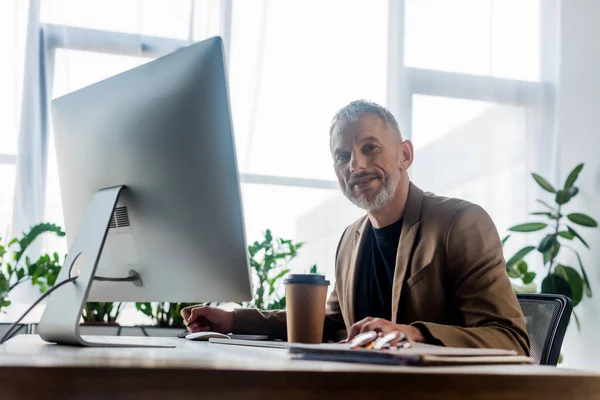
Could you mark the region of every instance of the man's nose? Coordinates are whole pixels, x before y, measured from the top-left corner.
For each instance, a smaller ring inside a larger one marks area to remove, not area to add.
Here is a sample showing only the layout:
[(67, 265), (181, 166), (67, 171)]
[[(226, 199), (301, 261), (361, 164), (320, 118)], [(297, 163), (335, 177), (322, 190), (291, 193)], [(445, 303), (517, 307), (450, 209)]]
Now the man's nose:
[(353, 173), (366, 169), (366, 161), (367, 161), (365, 156), (359, 152), (353, 152), (351, 156), (350, 165), (351, 172)]

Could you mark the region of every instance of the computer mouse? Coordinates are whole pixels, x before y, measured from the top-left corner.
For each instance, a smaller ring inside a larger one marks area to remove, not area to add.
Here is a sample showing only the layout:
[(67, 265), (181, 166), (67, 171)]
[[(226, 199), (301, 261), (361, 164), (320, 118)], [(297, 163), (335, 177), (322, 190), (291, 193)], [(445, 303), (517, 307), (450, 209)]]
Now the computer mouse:
[(224, 334), (213, 332), (206, 331), (204, 332), (199, 332), (187, 334), (185, 338), (188, 340), (199, 341), (207, 341), (212, 338), (226, 339), (230, 339), (230, 337)]

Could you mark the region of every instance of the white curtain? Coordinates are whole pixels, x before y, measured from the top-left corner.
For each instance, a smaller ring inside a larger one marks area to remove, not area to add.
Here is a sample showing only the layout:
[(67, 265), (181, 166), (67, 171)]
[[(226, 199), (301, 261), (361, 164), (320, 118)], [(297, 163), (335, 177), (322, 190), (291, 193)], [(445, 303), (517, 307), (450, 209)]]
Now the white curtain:
[(49, 87), (47, 78), (46, 45), (44, 33), (39, 24), (40, 4), (39, 0), (31, 0), (29, 6), (25, 66), (22, 97), (21, 118), (18, 143), (16, 180), (12, 229), (12, 237), (17, 237), (34, 225), (44, 220), (44, 211), (49, 125)]
[(13, 219), (13, 211), (18, 142), (18, 135), (20, 124), (24, 72), (24, 66), (29, 2), (17, 0), (0, 1), (0, 54), (2, 54), (2, 61), (0, 65), (0, 204), (0, 236), (4, 242), (10, 239), (10, 229)]

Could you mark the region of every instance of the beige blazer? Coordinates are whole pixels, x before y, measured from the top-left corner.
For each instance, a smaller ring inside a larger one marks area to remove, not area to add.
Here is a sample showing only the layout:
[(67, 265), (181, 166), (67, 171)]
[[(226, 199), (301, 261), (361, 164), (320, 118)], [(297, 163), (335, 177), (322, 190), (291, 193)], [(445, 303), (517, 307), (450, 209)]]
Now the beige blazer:
[[(500, 238), (490, 217), (481, 207), (465, 201), (437, 196), (423, 191), (411, 182), (398, 249), (392, 292), (392, 314), (388, 319), (399, 324), (409, 324), (419, 327), (430, 342), (455, 347), (480, 347), (513, 349), (522, 354), (529, 354), (529, 341), (522, 312), (507, 276)], [(366, 230), (372, 227), (365, 215), (348, 227), (341, 238), (336, 257), (336, 276), (334, 289), (327, 301), (327, 314), (325, 324), (326, 337), (333, 338), (333, 332), (352, 326), (355, 322), (356, 284), (356, 277)], [(239, 310), (234, 314), (234, 332), (259, 333), (286, 338), (285, 311)]]

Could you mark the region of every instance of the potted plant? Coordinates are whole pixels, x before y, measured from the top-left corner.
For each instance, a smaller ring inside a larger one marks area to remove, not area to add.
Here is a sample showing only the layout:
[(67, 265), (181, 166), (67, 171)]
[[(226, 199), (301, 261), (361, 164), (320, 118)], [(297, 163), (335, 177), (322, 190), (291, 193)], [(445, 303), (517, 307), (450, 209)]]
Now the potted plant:
[(94, 335), (102, 335), (106, 336), (119, 335), (121, 330), (120, 325), (116, 322), (124, 303), (100, 302), (87, 302), (82, 312), (82, 316), (80, 326), (80, 330), (81, 334)]
[[(541, 283), (541, 293), (563, 294), (571, 298), (575, 307), (586, 297), (592, 298), (592, 289), (577, 246), (589, 249), (589, 245), (579, 231), (580, 227), (587, 228), (596, 228), (598, 225), (595, 219), (586, 214), (567, 210), (567, 205), (580, 192), (575, 183), (585, 164), (579, 164), (568, 176), (562, 188), (557, 189), (540, 175), (533, 173), (533, 178), (544, 190), (553, 195), (552, 203), (537, 199), (543, 210), (531, 213), (540, 221), (521, 223), (510, 228), (510, 232), (527, 233), (546, 231), (538, 246), (530, 245), (525, 247), (516, 252), (506, 263), (508, 276), (520, 282), (515, 287), (516, 291), (537, 292), (537, 286), (533, 283), (537, 273), (529, 270), (529, 265), (524, 259), (536, 250), (546, 270), (546, 275)], [(570, 266), (564, 254), (569, 254), (573, 256), (577, 263), (576, 267)], [(578, 329), (580, 329), (580, 322), (574, 309), (573, 314)], [(504, 244), (509, 236), (502, 240)]]
[[(41, 235), (45, 233), (50, 233), (58, 236), (62, 238), (65, 234), (59, 226), (47, 223), (42, 223), (34, 226), (20, 238), (14, 238), (5, 244), (0, 243), (0, 312), (10, 305), (9, 295), (16, 287), (26, 282), (38, 287), (41, 293), (45, 292), (49, 287), (54, 285), (61, 266), (60, 258), (57, 253), (41, 255), (37, 260), (32, 261), (26, 253), (32, 243)], [(3, 328), (8, 329), (8, 325)]]
[[(240, 304), (245, 307), (254, 307), (267, 310), (285, 309), (285, 296), (281, 296), (278, 292), (282, 280), (289, 271), (287, 264), (297, 256), (297, 251), (302, 247), (303, 243), (294, 243), (290, 240), (279, 238), (274, 238), (270, 230), (266, 230), (263, 240), (255, 242), (248, 246), (254, 291), (253, 299), (249, 302)], [(175, 336), (185, 329), (181, 315), (181, 309), (198, 303), (136, 303), (136, 309), (155, 321), (155, 325), (148, 327), (141, 327), (148, 336)], [(316, 273), (316, 264), (311, 268), (310, 273)], [(220, 303), (205, 303), (209, 305), (217, 305)]]
[(106, 302), (87, 302), (82, 313), (82, 319), (84, 324), (99, 324), (118, 325), (117, 320), (119, 316), (123, 303), (119, 302), (118, 303)]
[[(302, 247), (304, 243), (294, 243), (290, 240), (279, 238), (274, 238), (270, 230), (268, 228), (264, 233), (264, 238), (260, 241), (256, 241), (252, 244), (248, 246), (253, 283), (254, 292), (253, 299), (242, 306), (270, 310), (285, 309), (286, 305), (285, 295), (280, 295), (280, 290), (281, 282), (289, 272), (288, 263), (297, 256), (298, 250)], [(316, 264), (311, 268), (311, 272), (316, 272)]]

